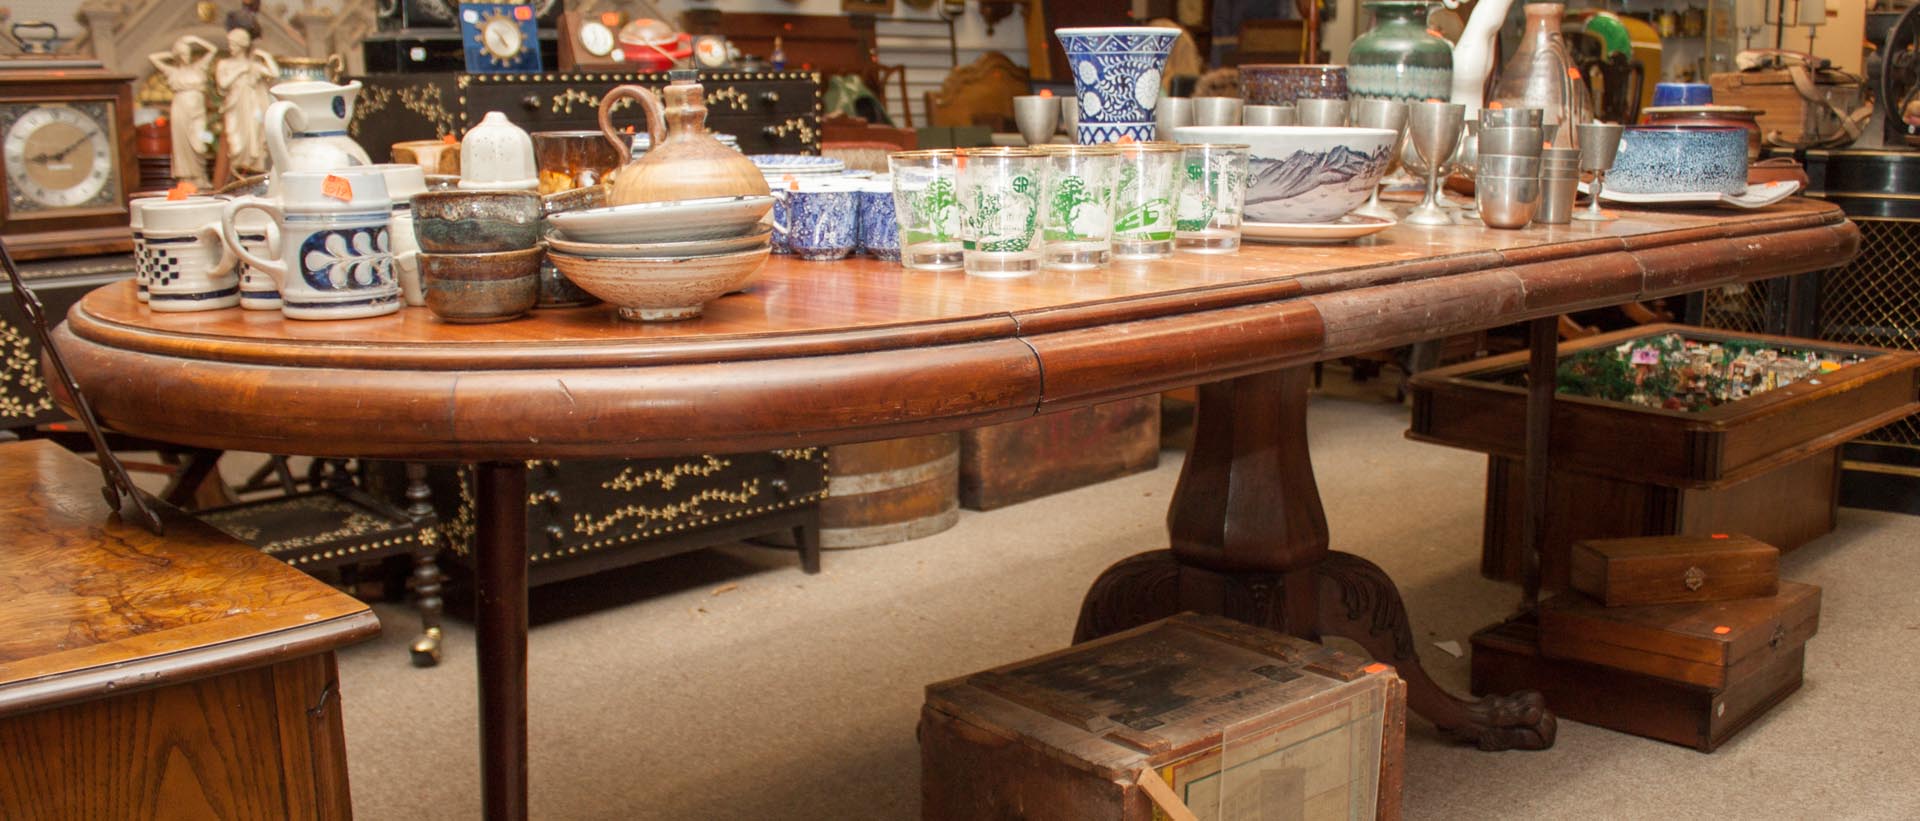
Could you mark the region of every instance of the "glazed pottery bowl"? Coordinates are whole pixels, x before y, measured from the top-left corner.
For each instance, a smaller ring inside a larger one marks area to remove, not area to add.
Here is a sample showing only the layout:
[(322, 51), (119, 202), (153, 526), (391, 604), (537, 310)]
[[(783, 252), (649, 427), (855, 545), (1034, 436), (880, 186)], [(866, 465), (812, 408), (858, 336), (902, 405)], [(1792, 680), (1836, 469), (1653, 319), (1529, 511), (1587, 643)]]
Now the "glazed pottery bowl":
[(542, 205), (540, 195), (531, 191), (500, 191), (454, 190), (450, 191), (431, 191), (413, 196), (411, 200), (415, 231), (421, 250), (432, 253), (488, 253), (529, 249), (537, 244), (541, 225)]
[(1748, 130), (1748, 152), (1750, 162), (1758, 159), (1762, 148), (1762, 134), (1756, 118), (1766, 112), (1742, 106), (1703, 105), (1690, 106), (1652, 107), (1643, 110), (1643, 118), (1646, 125), (1667, 125), (1689, 127), (1738, 127)]
[(580, 288), (617, 307), (622, 318), (641, 321), (665, 321), (689, 319), (700, 316), (706, 303), (744, 287), (755, 277), (770, 255), (770, 248), (764, 247), (726, 254), (685, 257), (640, 258), (593, 257), (551, 252), (550, 258), (558, 270)]
[(1338, 65), (1251, 64), (1238, 67), (1247, 105), (1290, 105), (1299, 99), (1348, 99), (1348, 67)]
[(1747, 131), (1741, 128), (1707, 128), (1660, 126), (1640, 126), (1625, 128), (1613, 166), (1607, 173), (1605, 183), (1607, 190), (1630, 194), (1651, 194), (1708, 192), (1737, 195), (1746, 191), (1748, 170)]
[(635, 203), (550, 214), (549, 222), (567, 238), (578, 241), (604, 243), (635, 243), (677, 241), (731, 237), (750, 232), (773, 208), (774, 198), (768, 194)]
[(760, 224), (747, 233), (736, 236), (711, 239), (637, 243), (602, 243), (571, 240), (556, 230), (548, 230), (545, 239), (550, 250), (575, 256), (607, 258), (684, 258), (704, 255), (734, 253), (768, 245), (774, 230), (771, 225)]
[(1236, 143), (1249, 145), (1249, 183), (1243, 215), (1248, 222), (1277, 223), (1313, 223), (1334, 221), (1364, 203), (1387, 170), (1398, 132), (1387, 129), (1353, 128), (1321, 128), (1298, 126), (1252, 126), (1210, 127), (1196, 126), (1176, 129), (1176, 139), (1183, 143)]
[(488, 253), (420, 253), (417, 258), (426, 307), (443, 321), (466, 324), (501, 321), (518, 317), (534, 307), (540, 288), (540, 273), (544, 249), (533, 249)]
[(1077, 133), (1081, 144), (1100, 144), (1120, 141), (1124, 137), (1146, 142), (1154, 139), (1154, 115), (1160, 96), (1165, 61), (1180, 33), (1180, 29), (1136, 27), (1059, 28), (1054, 32), (1062, 44), (1075, 83), (1078, 106)]

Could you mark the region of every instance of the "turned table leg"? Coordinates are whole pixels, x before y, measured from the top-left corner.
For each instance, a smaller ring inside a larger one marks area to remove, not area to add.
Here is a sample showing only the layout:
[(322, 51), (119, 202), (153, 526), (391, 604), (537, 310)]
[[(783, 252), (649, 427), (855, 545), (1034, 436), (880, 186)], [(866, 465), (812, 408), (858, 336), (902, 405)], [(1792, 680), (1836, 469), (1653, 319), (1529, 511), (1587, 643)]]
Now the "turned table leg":
[(1451, 734), (1489, 750), (1513, 748), (1541, 749), (1552, 745), (1557, 724), (1534, 692), (1464, 701), (1441, 690), (1421, 668), (1407, 616), (1396, 588), (1384, 572), (1362, 558), (1328, 550), (1328, 532), (1307, 448), (1306, 415), (1310, 369), (1299, 367), (1201, 386), (1193, 446), (1184, 465), (1168, 516), (1171, 549), (1135, 555), (1109, 568), (1094, 582), (1083, 605), (1075, 641), (1084, 641), (1187, 610), (1216, 613), (1315, 640), (1325, 633), (1353, 639), (1378, 659), (1394, 664), (1408, 684), (1409, 706)]
[(528, 817), (527, 786), (527, 617), (526, 470), (522, 462), (488, 462), (477, 465), (476, 524), (476, 650), (478, 673), (484, 818), (490, 821), (522, 821)]

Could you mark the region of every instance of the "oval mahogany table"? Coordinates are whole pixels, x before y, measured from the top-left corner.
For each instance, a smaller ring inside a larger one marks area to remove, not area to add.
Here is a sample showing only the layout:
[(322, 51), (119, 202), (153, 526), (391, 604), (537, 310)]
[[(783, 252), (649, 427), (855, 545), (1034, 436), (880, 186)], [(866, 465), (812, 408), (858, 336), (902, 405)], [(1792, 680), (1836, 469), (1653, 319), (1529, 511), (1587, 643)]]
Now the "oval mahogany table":
[(866, 260), (814, 264), (776, 257), (750, 292), (716, 301), (701, 320), (664, 324), (623, 323), (608, 307), (547, 311), (498, 325), (446, 326), (419, 308), (365, 321), (299, 322), (256, 311), (153, 314), (134, 299), (131, 282), (107, 286), (83, 298), (54, 337), (103, 423), (130, 434), (199, 447), (324, 456), (479, 462), (477, 613), (484, 799), (489, 819), (526, 816), (524, 459), (662, 456), (841, 443), (959, 429), (1200, 383), (1198, 429), (1168, 516), (1171, 546), (1122, 561), (1092, 585), (1076, 635), (1083, 640), (1186, 609), (1209, 610), (1309, 637), (1345, 635), (1401, 669), (1412, 706), (1445, 730), (1489, 749), (1551, 745), (1554, 723), (1535, 693), (1462, 701), (1438, 689), (1420, 667), (1399, 593), (1376, 565), (1332, 550), (1306, 447), (1307, 364), (1484, 327), (1833, 266), (1857, 252), (1858, 231), (1832, 206), (1796, 200), (1759, 211), (1622, 212), (1619, 221), (1501, 231), (1476, 226), (1399, 227), (1349, 246), (1247, 246), (1239, 252), (1004, 280), (919, 272)]

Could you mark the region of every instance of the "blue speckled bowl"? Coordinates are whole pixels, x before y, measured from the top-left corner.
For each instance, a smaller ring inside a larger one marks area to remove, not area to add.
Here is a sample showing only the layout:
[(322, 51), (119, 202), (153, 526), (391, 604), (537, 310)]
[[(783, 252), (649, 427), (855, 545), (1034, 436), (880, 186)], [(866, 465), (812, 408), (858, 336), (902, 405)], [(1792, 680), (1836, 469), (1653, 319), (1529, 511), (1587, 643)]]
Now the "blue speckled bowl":
[(1709, 192), (1737, 195), (1747, 190), (1747, 131), (1741, 128), (1713, 127), (1639, 126), (1626, 128), (1612, 168), (1606, 173), (1605, 189), (1622, 193), (1647, 194)]

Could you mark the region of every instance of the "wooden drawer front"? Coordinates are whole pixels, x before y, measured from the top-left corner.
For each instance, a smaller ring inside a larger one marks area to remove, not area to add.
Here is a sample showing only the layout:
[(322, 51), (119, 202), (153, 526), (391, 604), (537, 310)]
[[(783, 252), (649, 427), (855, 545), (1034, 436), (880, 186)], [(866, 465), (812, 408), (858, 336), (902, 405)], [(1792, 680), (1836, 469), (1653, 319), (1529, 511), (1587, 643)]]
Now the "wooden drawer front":
[[(366, 86), (356, 110), (352, 133), (375, 159), (383, 159), (394, 142), (462, 134), (490, 111), (501, 111), (527, 131), (598, 129), (598, 101), (615, 85), (638, 84), (657, 90), (668, 82), (666, 74), (588, 74), (490, 75), (438, 74), (376, 74), (363, 79)], [(735, 135), (744, 154), (819, 152), (821, 101), (818, 75), (810, 72), (754, 73), (703, 73), (710, 131)], [(646, 127), (638, 105), (628, 102), (615, 109), (615, 126)]]

